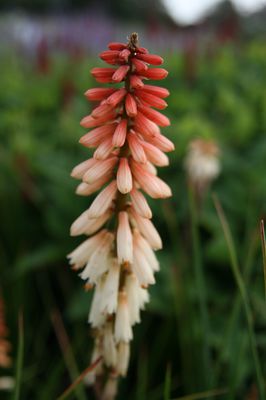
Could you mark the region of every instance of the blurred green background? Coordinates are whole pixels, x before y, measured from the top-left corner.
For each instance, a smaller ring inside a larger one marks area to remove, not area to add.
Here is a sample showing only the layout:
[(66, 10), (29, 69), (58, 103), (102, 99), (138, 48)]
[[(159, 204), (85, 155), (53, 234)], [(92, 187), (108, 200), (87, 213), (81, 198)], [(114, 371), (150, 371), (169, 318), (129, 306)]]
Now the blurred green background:
[[(251, 400), (264, 399), (258, 393), (258, 375), (254, 363), (254, 344), (258, 352), (264, 383), (266, 374), (266, 323), (263, 268), (259, 224), (266, 214), (266, 90), (266, 62), (265, 37), (261, 34), (225, 41), (214, 39), (207, 44), (163, 52), (166, 67), (170, 74), (162, 85), (170, 89), (169, 105), (165, 112), (173, 124), (163, 132), (176, 144), (176, 151), (170, 154), (171, 165), (158, 173), (173, 189), (173, 197), (168, 200), (150, 201), (156, 226), (163, 237), (164, 249), (157, 253), (161, 266), (156, 285), (150, 289), (151, 301), (146, 311), (142, 313), (142, 322), (135, 327), (128, 378), (121, 380), (118, 399), (140, 400), (173, 399), (214, 389), (227, 391), (218, 398)], [(24, 315), (24, 356), (22, 372), (20, 399), (56, 399), (73, 380), (88, 366), (93, 342), (86, 322), (92, 294), (83, 292), (81, 279), (68, 266), (66, 256), (82, 239), (69, 238), (69, 228), (72, 222), (93, 200), (74, 195), (76, 182), (69, 176), (71, 169), (90, 154), (77, 143), (84, 131), (79, 125), (80, 118), (89, 113), (90, 107), (83, 95), (86, 89), (96, 86), (89, 73), (91, 67), (103, 65), (96, 54), (40, 51), (35, 57), (24, 56), (16, 47), (6, 46), (1, 52), (0, 75), (0, 175), (0, 280), (6, 306), (6, 317), (9, 328), (14, 367), (9, 373), (14, 375), (19, 347), (18, 315)], [(196, 208), (187, 186), (187, 179), (183, 164), (189, 142), (195, 138), (215, 139), (221, 148), (221, 174), (205, 195), (200, 210)], [(248, 302), (254, 322), (250, 333), (240, 292), (235, 280), (230, 254), (211, 194), (216, 192), (231, 229), (241, 276), (245, 285), (244, 300)], [(82, 386), (69, 398), (94, 399), (92, 390)], [(1, 392), (0, 399), (12, 399), (14, 394)], [(214, 393), (186, 399), (215, 398)]]

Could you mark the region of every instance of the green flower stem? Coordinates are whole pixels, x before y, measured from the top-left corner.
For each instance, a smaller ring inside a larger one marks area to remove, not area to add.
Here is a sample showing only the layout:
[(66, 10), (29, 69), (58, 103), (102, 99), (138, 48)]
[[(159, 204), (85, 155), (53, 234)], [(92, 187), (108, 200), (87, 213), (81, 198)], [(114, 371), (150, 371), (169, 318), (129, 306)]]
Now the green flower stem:
[(203, 363), (202, 367), (205, 372), (205, 383), (208, 387), (212, 384), (213, 380), (213, 372), (211, 364), (211, 356), (209, 344), (210, 327), (206, 295), (206, 288), (203, 265), (202, 260), (200, 239), (198, 223), (198, 217), (194, 193), (193, 194), (193, 189), (189, 184), (188, 188), (191, 223), (192, 239), (194, 262), (193, 261), (194, 266), (195, 280), (199, 305), (199, 313), (201, 322), (202, 358)]
[(214, 195), (213, 198), (215, 206), (223, 231), (227, 245), (231, 261), (231, 267), (241, 298), (247, 322), (250, 345), (253, 357), (256, 372), (258, 389), (260, 394), (260, 399), (263, 400), (265, 399), (265, 385), (263, 377), (261, 365), (259, 360), (254, 331), (253, 318), (249, 301), (248, 296), (243, 278), (240, 269), (237, 258), (236, 251), (233, 239), (229, 225), (223, 210), (217, 196)]

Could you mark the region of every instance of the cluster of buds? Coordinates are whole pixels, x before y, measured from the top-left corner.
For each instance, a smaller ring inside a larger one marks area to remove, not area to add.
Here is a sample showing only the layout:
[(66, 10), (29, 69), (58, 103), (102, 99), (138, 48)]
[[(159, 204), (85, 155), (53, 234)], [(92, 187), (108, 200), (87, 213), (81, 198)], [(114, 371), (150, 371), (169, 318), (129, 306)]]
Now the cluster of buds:
[(11, 366), (11, 358), (9, 357), (10, 345), (10, 344), (6, 338), (8, 333), (8, 330), (5, 322), (4, 309), (4, 305), (2, 297), (0, 295), (0, 367), (5, 368), (7, 368)]
[(190, 142), (187, 155), (185, 161), (185, 166), (188, 176), (189, 180), (197, 195), (201, 197), (207, 189), (213, 180), (219, 175), (221, 167), (220, 166), (220, 159), (219, 161), (220, 150), (217, 144), (214, 140), (199, 139), (195, 139)]
[[(137, 34), (132, 34), (127, 44), (114, 42), (109, 44), (109, 50), (102, 52), (99, 57), (107, 63), (118, 67), (112, 68), (93, 68), (91, 72), (96, 81), (102, 83), (112, 83), (116, 86), (89, 89), (85, 94), (88, 100), (99, 102), (90, 115), (83, 118), (80, 124), (86, 128), (94, 128), (80, 138), (80, 143), (87, 148), (96, 148), (91, 158), (81, 163), (73, 169), (71, 176), (83, 180), (77, 187), (76, 194), (87, 196), (103, 188), (86, 211), (74, 221), (71, 227), (71, 236), (84, 234), (90, 236), (69, 255), (70, 263), (74, 269), (79, 271), (87, 289), (94, 287), (94, 294), (88, 320), (95, 332), (95, 345), (92, 360), (100, 359), (94, 377), (108, 370), (112, 378), (126, 375), (129, 361), (129, 343), (133, 337), (132, 326), (140, 321), (140, 313), (149, 299), (148, 286), (155, 283), (154, 274), (160, 268), (154, 251), (162, 248), (161, 238), (151, 221), (152, 213), (143, 192), (154, 198), (166, 198), (171, 196), (171, 189), (157, 175), (156, 166), (167, 166), (169, 162), (165, 153), (174, 150), (174, 144), (160, 133), (160, 128), (170, 125), (169, 119), (154, 108), (163, 109), (168, 105), (164, 99), (170, 94), (165, 88), (144, 84), (144, 80), (162, 80), (168, 75), (164, 68), (150, 68), (149, 64), (157, 66), (163, 63), (163, 58), (148, 53), (147, 49), (138, 46)], [(108, 391), (115, 391), (111, 380), (106, 385)]]

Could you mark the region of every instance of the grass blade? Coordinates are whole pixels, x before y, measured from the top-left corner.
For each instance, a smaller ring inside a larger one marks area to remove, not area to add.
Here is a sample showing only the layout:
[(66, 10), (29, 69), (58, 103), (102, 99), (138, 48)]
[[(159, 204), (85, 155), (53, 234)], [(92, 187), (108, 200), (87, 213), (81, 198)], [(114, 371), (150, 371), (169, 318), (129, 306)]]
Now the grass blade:
[[(222, 344), (220, 353), (214, 368), (215, 372), (215, 383), (219, 382), (219, 377), (223, 370), (225, 360), (231, 358), (232, 351), (235, 347), (234, 340), (237, 329), (237, 324), (239, 321), (241, 314), (243, 310), (241, 296), (238, 290), (232, 303), (232, 307), (225, 332), (223, 336)], [(254, 262), (254, 258), (256, 253), (257, 253), (258, 247), (257, 233), (255, 231), (249, 239), (249, 247), (248, 252), (244, 258), (245, 260), (243, 271), (243, 276), (247, 286), (249, 283), (251, 278), (252, 266)]]
[(230, 257), (232, 270), (241, 298), (247, 322), (250, 344), (251, 349), (252, 353), (256, 372), (258, 388), (260, 393), (260, 398), (265, 400), (265, 392), (264, 381), (261, 367), (258, 355), (253, 325), (253, 319), (249, 301), (245, 285), (241, 273), (237, 258), (236, 250), (230, 228), (227, 220), (221, 205), (216, 195), (213, 195), (214, 204), (221, 224), (227, 245)]
[(168, 365), (166, 370), (164, 386), (164, 400), (170, 400), (171, 386), (171, 367), (172, 366)]
[(262, 249), (263, 261), (264, 280), (264, 284), (265, 298), (265, 302), (266, 300), (266, 244), (265, 233), (264, 224), (264, 220), (261, 220), (260, 228), (261, 238)]
[(205, 374), (204, 373), (205, 383), (208, 387), (213, 381), (213, 369), (211, 365), (211, 355), (209, 346), (210, 328), (208, 311), (206, 295), (206, 287), (203, 266), (202, 261), (201, 248), (198, 225), (198, 215), (196, 205), (195, 198), (192, 187), (189, 185), (189, 201), (191, 221), (192, 240), (194, 261), (195, 282), (197, 289), (198, 298), (199, 306), (199, 311), (201, 323), (201, 338), (203, 346), (202, 347), (202, 352), (203, 370), (209, 372)]
[[(73, 382), (78, 373), (78, 369), (74, 355), (72, 347), (65, 328), (62, 317), (58, 309), (54, 308), (51, 314), (51, 319), (55, 332), (61, 351), (71, 379)], [(79, 387), (76, 393), (77, 400), (86, 400), (86, 394), (84, 389), (80, 390), (81, 388)]]
[(98, 364), (101, 361), (102, 357), (100, 357), (97, 359), (83, 371), (77, 379), (63, 392), (63, 394), (58, 397), (57, 400), (63, 400), (67, 398), (77, 387), (82, 381), (88, 373), (92, 371)]

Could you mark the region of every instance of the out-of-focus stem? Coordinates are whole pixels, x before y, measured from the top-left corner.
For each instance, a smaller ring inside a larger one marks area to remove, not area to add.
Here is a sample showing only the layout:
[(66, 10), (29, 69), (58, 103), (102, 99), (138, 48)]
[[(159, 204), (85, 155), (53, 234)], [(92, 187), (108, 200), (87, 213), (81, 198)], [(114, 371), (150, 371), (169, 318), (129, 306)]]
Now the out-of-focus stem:
[(250, 344), (251, 349), (253, 357), (257, 378), (257, 382), (258, 388), (260, 395), (260, 399), (265, 399), (265, 385), (260, 362), (256, 345), (256, 341), (254, 332), (253, 319), (252, 313), (245, 284), (239, 266), (235, 247), (230, 228), (220, 203), (217, 197), (213, 196), (214, 203), (223, 231), (228, 248), (229, 253), (231, 261), (231, 266), (234, 276), (241, 298), (247, 322)]
[(196, 286), (199, 305), (199, 309), (201, 324), (201, 336), (203, 348), (202, 361), (203, 359), (203, 367), (205, 380), (205, 384), (209, 387), (213, 380), (212, 375), (211, 357), (209, 345), (209, 334), (210, 330), (206, 294), (206, 287), (201, 253), (199, 232), (198, 225), (198, 218), (193, 189), (191, 185), (188, 185), (189, 205), (190, 209), (191, 221), (191, 226), (192, 240), (194, 260), (194, 266), (195, 280)]
[(83, 380), (89, 372), (91, 372), (97, 365), (101, 360), (101, 357), (98, 358), (98, 359), (85, 369), (75, 381), (65, 390), (63, 394), (59, 396), (57, 400), (63, 400), (67, 398), (77, 387)]
[[(222, 348), (215, 366), (214, 367), (215, 381), (217, 382), (222, 371), (225, 359), (230, 353), (230, 345), (232, 346), (234, 342), (235, 338), (234, 333), (236, 329), (236, 325), (239, 319), (240, 315), (242, 311), (241, 304), (242, 302), (240, 293), (238, 291), (235, 296), (235, 297), (230, 315), (228, 325), (224, 335), (221, 348)], [(254, 234), (250, 242), (250, 247), (247, 255), (245, 259), (244, 269), (243, 274), (246, 284), (250, 284), (249, 283), (251, 276), (252, 269), (252, 265), (254, 261), (254, 256), (258, 248), (257, 238)]]

